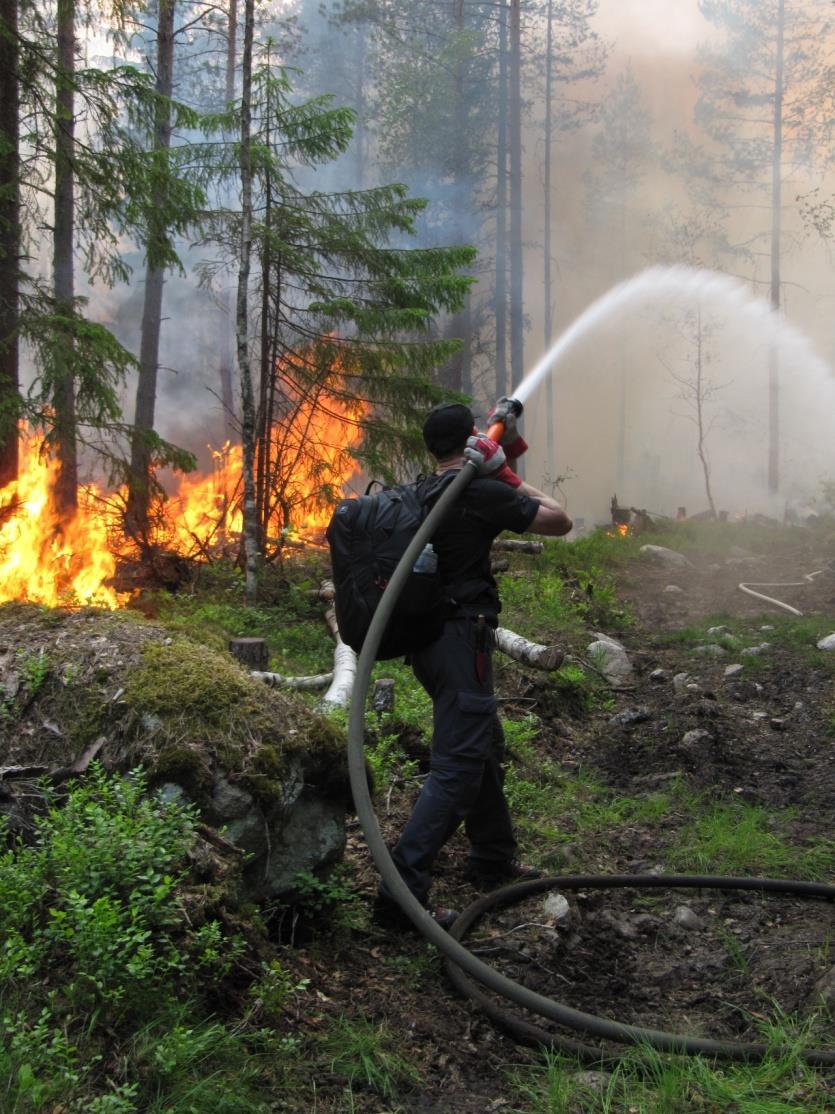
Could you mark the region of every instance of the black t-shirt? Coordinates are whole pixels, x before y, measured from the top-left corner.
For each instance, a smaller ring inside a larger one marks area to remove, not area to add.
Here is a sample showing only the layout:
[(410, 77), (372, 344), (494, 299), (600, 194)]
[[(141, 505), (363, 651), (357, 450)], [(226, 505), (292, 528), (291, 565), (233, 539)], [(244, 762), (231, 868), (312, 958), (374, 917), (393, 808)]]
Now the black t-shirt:
[(540, 507), (539, 502), (505, 483), (488, 478), (476, 477), (465, 489), (435, 532), (432, 543), (438, 556), (439, 568), (444, 584), (455, 606), (454, 615), (483, 615), (494, 621), (502, 607), (490, 567), (490, 551), (493, 540), (505, 529), (522, 534), (531, 525)]

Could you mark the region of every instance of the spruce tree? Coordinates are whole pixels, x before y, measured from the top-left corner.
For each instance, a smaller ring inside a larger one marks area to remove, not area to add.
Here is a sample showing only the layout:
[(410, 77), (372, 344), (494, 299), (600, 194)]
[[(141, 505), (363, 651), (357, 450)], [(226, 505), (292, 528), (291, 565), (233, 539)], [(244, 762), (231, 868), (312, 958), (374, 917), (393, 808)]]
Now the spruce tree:
[[(229, 160), (217, 171), (222, 180), (240, 182), (241, 206), (216, 212), (208, 239), (220, 245), (238, 266), (238, 362), (241, 370), (245, 485), (252, 479), (252, 496), (245, 491), (245, 517), (253, 505), (259, 554), (270, 556), (266, 535), (277, 538), (281, 529), (292, 524), (292, 502), (286, 497), (293, 470), (281, 455), (282, 433), (293, 425), (302, 409), (326, 409), (333, 398), (357, 407), (364, 435), (356, 460), (378, 476), (392, 478), (406, 462), (420, 456), (419, 421), (425, 408), (442, 396), (431, 380), (433, 369), (455, 351), (456, 341), (431, 339), (430, 329), (434, 315), (459, 310), (470, 281), (460, 270), (472, 263), (473, 251), (469, 247), (412, 249), (391, 242), (409, 237), (427, 202), (410, 196), (402, 184), (328, 193), (314, 188), (317, 169), (349, 149), (354, 114), (323, 97), (301, 102), (294, 98), (287, 74), (273, 63), (269, 43), (256, 53), (250, 79), (244, 70), (244, 99), (223, 119), (208, 122), (227, 127), (241, 119), (240, 162)], [(254, 336), (260, 356), (256, 366)], [(249, 282), (250, 256), (255, 265)], [(258, 305), (257, 325), (251, 307)]]

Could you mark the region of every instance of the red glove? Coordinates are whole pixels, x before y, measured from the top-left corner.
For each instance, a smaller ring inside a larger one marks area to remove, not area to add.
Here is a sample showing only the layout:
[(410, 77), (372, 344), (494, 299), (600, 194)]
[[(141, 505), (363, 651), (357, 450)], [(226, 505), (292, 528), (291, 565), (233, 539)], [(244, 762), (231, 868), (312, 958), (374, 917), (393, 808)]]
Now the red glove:
[(500, 444), (485, 436), (473, 436), (468, 439), (463, 455), (477, 467), (478, 475), (498, 480), (515, 488), (521, 485), (521, 478), (511, 470), (506, 461), (506, 454)]
[(527, 451), (528, 446), (519, 433), (517, 426), (517, 412), (512, 400), (504, 396), (499, 398), (488, 415), (486, 420), (488, 428), (496, 422), (501, 422), (503, 426), (503, 432), (499, 442), (505, 450), (506, 459), (511, 460), (516, 459)]

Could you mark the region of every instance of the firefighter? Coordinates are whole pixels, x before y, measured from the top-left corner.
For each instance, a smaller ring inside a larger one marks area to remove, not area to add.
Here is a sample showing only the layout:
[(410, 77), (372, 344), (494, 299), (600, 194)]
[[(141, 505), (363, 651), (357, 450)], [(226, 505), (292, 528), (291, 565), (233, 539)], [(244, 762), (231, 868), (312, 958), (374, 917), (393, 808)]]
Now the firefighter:
[[(504, 740), (493, 687), (492, 655), (501, 604), (490, 566), (491, 544), (502, 530), (559, 537), (569, 532), (573, 522), (553, 498), (524, 482), (507, 462), (517, 460), (528, 449), (517, 428), (515, 406), (510, 399), (500, 399), (488, 418), (488, 425), (500, 420), (505, 426), (499, 443), (477, 433), (470, 408), (458, 403), (436, 405), (428, 414), (423, 425), (424, 444), (435, 459), (437, 474), (460, 470), (467, 459), (477, 465), (477, 476), (465, 489), (454, 512), (446, 516), (433, 538), (439, 569), (450, 602), (450, 615), (439, 638), (407, 659), (433, 704), (433, 733), (429, 773), (411, 815), (391, 855), (408, 888), (441, 926), (449, 929), (457, 913), (429, 904), (433, 865), (440, 850), (462, 823), (470, 845), (466, 878), (480, 888), (538, 876), (538, 872), (516, 860), (517, 845), (503, 786)], [(410, 925), (381, 882), (374, 917), (382, 924)]]

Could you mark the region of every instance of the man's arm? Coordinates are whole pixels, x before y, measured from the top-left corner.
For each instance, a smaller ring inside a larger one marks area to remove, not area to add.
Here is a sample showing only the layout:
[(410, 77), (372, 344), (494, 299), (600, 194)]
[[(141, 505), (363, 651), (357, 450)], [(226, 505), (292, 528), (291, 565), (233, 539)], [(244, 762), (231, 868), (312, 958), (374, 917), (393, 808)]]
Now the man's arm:
[(567, 534), (571, 529), (573, 524), (571, 519), (556, 500), (523, 481), (516, 490), (536, 500), (540, 505), (535, 517), (526, 532), (547, 536), (561, 536)]

